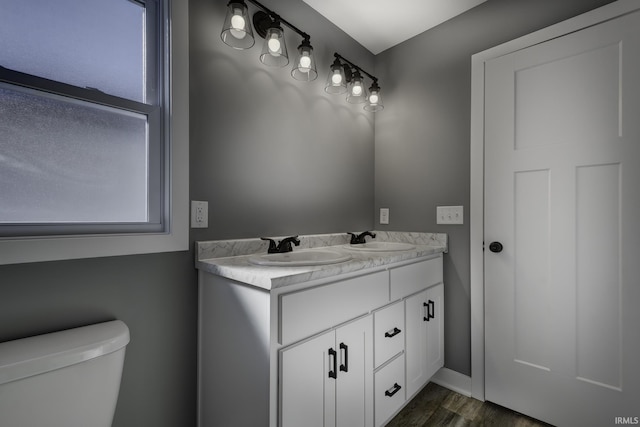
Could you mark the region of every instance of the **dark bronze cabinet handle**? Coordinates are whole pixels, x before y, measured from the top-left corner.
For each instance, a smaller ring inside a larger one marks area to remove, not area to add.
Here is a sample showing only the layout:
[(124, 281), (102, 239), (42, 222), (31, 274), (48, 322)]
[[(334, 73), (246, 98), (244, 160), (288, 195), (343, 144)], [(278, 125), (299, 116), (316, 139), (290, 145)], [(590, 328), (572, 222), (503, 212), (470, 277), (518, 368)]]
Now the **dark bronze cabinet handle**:
[(328, 374), (329, 378), (337, 379), (337, 353), (333, 348), (329, 348), (328, 352), (330, 361), (331, 364), (331, 359), (333, 356), (333, 370), (330, 370)]
[(395, 336), (400, 333), (401, 333), (401, 330), (396, 327), (394, 327), (392, 331), (389, 331), (385, 333), (385, 337), (391, 338)]
[(397, 383), (395, 383), (393, 387), (385, 392), (385, 396), (391, 397), (397, 393), (402, 387)]
[(345, 343), (340, 343), (339, 347), (341, 351), (344, 350), (344, 363), (340, 365), (340, 371), (347, 372), (348, 372), (348, 347)]
[(425, 321), (430, 321), (430, 319), (435, 318), (435, 303), (432, 299), (427, 302), (423, 302), (423, 307), (425, 307), (426, 316), (422, 318)]

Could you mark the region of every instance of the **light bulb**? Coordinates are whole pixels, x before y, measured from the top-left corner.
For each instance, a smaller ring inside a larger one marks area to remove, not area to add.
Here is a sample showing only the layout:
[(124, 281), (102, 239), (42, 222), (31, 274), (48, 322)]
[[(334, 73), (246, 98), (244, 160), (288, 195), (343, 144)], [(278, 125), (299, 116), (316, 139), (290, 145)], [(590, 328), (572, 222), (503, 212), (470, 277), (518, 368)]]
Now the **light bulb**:
[(311, 65), (311, 58), (307, 55), (303, 55), (300, 57), (299, 64), (299, 69), (304, 72), (308, 72)]
[(269, 40), (268, 43), (268, 48), (271, 54), (275, 56), (279, 56), (280, 54), (281, 43), (280, 42), (277, 35), (273, 34)]
[(360, 96), (362, 93), (362, 86), (358, 84), (357, 84), (353, 86), (352, 91), (352, 95), (355, 96)]
[(231, 22), (231, 27), (230, 32), (235, 38), (239, 39), (243, 39), (246, 35), (246, 30), (245, 32), (246, 24), (245, 20), (242, 16), (242, 9), (235, 9), (234, 14), (231, 19), (230, 24)]
[(334, 74), (333, 74), (331, 79), (332, 83), (334, 86), (338, 86), (341, 85), (342, 81), (342, 77), (339, 71), (338, 69), (338, 71), (334, 71)]
[(377, 93), (372, 93), (369, 98), (369, 102), (372, 104), (377, 104), (379, 100), (379, 97)]

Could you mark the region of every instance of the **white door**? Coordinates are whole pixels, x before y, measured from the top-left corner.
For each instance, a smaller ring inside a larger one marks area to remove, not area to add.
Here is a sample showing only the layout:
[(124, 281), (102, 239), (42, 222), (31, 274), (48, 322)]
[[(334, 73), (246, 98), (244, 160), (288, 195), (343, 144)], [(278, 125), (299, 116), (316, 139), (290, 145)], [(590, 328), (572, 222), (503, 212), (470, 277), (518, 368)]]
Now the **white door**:
[[(485, 397), (489, 400), (558, 426), (609, 426), (640, 416), (640, 176), (640, 12), (636, 12), (487, 62), (485, 77)], [(502, 243), (503, 251), (494, 253), (488, 250), (492, 240)]]

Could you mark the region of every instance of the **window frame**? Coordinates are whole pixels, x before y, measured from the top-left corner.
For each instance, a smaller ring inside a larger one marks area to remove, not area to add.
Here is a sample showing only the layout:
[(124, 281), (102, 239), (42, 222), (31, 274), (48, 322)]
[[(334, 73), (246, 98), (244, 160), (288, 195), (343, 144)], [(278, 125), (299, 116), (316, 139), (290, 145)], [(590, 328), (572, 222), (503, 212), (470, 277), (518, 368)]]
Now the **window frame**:
[[(148, 12), (159, 18), (155, 21), (147, 18), (147, 33), (158, 34), (156, 41), (160, 48), (147, 53), (148, 62), (158, 67), (147, 66), (148, 81), (159, 81), (146, 88), (146, 104), (107, 94), (95, 89), (82, 88), (0, 67), (0, 81), (14, 89), (29, 91), (36, 90), (40, 96), (64, 97), (66, 101), (70, 99), (147, 115), (149, 124), (149, 153), (148, 160), (154, 179), (149, 180), (149, 204), (155, 204), (147, 223), (107, 223), (59, 225), (39, 224), (1, 225), (15, 230), (0, 238), (0, 265), (18, 263), (187, 250), (188, 246), (188, 7), (182, 1), (160, 0), (134, 1), (147, 7)], [(160, 181), (165, 191), (157, 192)], [(156, 55), (162, 55), (164, 61), (158, 61)], [(154, 90), (162, 85), (159, 93)]]

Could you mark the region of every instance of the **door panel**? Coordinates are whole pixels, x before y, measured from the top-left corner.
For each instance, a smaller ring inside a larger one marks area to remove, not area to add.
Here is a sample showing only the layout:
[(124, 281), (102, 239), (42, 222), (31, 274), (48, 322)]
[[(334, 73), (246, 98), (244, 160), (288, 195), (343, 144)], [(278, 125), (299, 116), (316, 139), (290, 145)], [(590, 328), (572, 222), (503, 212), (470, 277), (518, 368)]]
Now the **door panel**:
[(428, 342), (426, 317), (426, 309), (423, 304), (428, 301), (427, 296), (427, 291), (425, 290), (410, 297), (405, 300), (405, 325), (406, 331), (405, 340), (406, 380), (406, 394), (407, 398), (411, 398), (425, 383), (429, 379), (427, 369), (427, 349)]
[(373, 331), (372, 316), (368, 316), (357, 321), (348, 324), (336, 330), (336, 348), (339, 354), (338, 363), (339, 369), (336, 384), (336, 427), (371, 427), (373, 423), (373, 399), (372, 390), (373, 354)]
[(312, 427), (322, 427), (335, 426), (335, 379), (329, 377), (329, 372), (334, 370), (334, 356), (329, 354), (329, 349), (335, 349), (335, 333), (332, 331), (281, 351), (280, 356), (280, 368), (281, 376), (280, 397), (281, 407), (280, 426), (285, 427), (298, 427), (302, 425)]
[(485, 79), (485, 241), (501, 241), (505, 249), (500, 253), (485, 252), (485, 396), (489, 400), (556, 425), (612, 425), (616, 416), (640, 416), (635, 403), (640, 401), (640, 371), (635, 360), (640, 352), (640, 336), (635, 329), (640, 322), (639, 264), (640, 162), (640, 13), (636, 12), (487, 62)]

